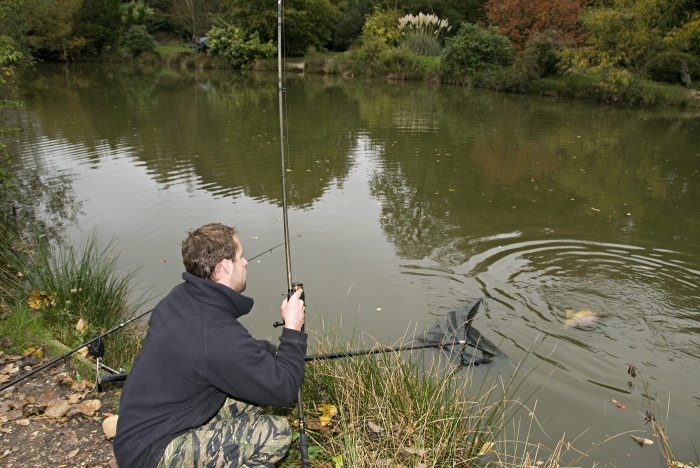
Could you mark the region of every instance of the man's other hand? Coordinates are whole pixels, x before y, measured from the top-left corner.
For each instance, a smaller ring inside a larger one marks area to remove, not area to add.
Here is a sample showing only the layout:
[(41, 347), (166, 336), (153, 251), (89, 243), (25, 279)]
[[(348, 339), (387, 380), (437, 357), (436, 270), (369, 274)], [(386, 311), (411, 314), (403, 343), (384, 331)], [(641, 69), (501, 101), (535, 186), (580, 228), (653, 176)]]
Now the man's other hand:
[(300, 331), (304, 323), (305, 317), (305, 304), (300, 298), (303, 290), (299, 289), (288, 299), (283, 300), (281, 307), (281, 315), (284, 322), (284, 327)]

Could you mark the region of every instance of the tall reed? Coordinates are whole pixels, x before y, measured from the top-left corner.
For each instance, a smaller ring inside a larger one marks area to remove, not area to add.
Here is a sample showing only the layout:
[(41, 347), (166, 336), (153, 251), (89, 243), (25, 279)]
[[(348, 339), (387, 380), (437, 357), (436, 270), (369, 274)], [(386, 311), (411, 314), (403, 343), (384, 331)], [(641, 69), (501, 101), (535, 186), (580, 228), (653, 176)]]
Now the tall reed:
[[(502, 457), (496, 455), (508, 444), (503, 430), (525, 402), (513, 397), (521, 382), (518, 364), (511, 376), (503, 378), (488, 373), (482, 378), (475, 378), (472, 370), (454, 366), (440, 352), (435, 355), (415, 351), (308, 362), (303, 387), (310, 451), (314, 458), (313, 466), (327, 466), (370, 467), (384, 466), (407, 467), (468, 467), (486, 464), (497, 464)], [(326, 403), (334, 405), (339, 412), (326, 426), (319, 426), (319, 408)], [(291, 452), (281, 466), (294, 466), (298, 461), (298, 452)], [(331, 348), (338, 349), (338, 340), (332, 347), (328, 341), (318, 345), (317, 352), (326, 352)], [(291, 410), (287, 417), (295, 418)], [(353, 349), (349, 343), (344, 348)]]

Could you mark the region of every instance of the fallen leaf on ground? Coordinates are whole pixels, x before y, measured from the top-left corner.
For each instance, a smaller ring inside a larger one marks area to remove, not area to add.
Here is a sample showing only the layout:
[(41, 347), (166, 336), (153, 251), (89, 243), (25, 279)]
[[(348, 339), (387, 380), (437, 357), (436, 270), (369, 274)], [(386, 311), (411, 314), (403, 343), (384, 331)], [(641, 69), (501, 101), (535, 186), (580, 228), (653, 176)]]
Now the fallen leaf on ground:
[(15, 421), (15, 424), (22, 426), (27, 426), (30, 424), (30, 420), (28, 419), (19, 419)]
[(67, 456), (68, 459), (73, 458), (79, 452), (80, 448), (75, 448), (77, 449), (72, 450)]
[(86, 358), (89, 352), (89, 351), (87, 347), (82, 347), (76, 352), (84, 358)]
[(325, 426), (329, 424), (333, 416), (338, 415), (338, 410), (334, 405), (330, 404), (325, 404), (318, 407), (319, 411), (323, 414), (319, 417), (321, 426)]
[(85, 380), (77, 380), (71, 384), (71, 389), (76, 392), (81, 392), (86, 389), (87, 384)]
[(424, 449), (420, 449), (412, 447), (402, 447), (402, 450), (407, 453), (413, 455), (417, 455), (421, 458), (426, 456), (428, 452)]
[(116, 431), (118, 419), (118, 415), (112, 415), (104, 420), (102, 424), (103, 431), (107, 439), (112, 439), (116, 435)]
[(96, 399), (86, 400), (79, 404), (76, 408), (78, 412), (87, 416), (91, 416), (93, 414), (101, 408), (101, 401)]
[(29, 307), (35, 310), (39, 310), (44, 309), (54, 304), (54, 299), (55, 295), (48, 295), (43, 291), (35, 291), (29, 296), (28, 303)]
[(37, 400), (36, 403), (41, 406), (47, 406), (50, 401), (56, 398), (56, 396), (54, 392), (50, 391), (45, 391), (47, 392), (42, 393)]
[(47, 417), (54, 418), (59, 418), (64, 416), (70, 409), (70, 405), (68, 401), (62, 398), (57, 398), (49, 402), (44, 413)]
[(68, 400), (70, 404), (76, 404), (85, 397), (85, 393), (74, 393), (68, 396)]
[(85, 319), (81, 317), (78, 321), (75, 327), (75, 328), (79, 333), (83, 334), (87, 331), (88, 323)]
[(654, 442), (652, 440), (644, 438), (631, 435), (631, 437), (641, 448), (645, 445), (652, 445)]
[(378, 425), (370, 421), (368, 421), (367, 426), (368, 424), (368, 427), (373, 433), (378, 434), (382, 432), (383, 432), (383, 428), (382, 428)]

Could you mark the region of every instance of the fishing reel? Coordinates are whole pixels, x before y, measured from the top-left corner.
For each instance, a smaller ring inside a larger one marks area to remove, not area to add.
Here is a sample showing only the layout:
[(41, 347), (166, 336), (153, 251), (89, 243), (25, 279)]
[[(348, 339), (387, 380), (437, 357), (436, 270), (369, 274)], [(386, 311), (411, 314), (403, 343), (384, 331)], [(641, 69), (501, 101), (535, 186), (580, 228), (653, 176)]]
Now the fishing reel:
[[(304, 290), (303, 283), (298, 282), (294, 282), (291, 286), (287, 293), (287, 299), (288, 299), (299, 290), (303, 291), (302, 292), (300, 298), (305, 304), (305, 294)], [(278, 321), (273, 324), (274, 329), (275, 328), (285, 325), (284, 321)]]

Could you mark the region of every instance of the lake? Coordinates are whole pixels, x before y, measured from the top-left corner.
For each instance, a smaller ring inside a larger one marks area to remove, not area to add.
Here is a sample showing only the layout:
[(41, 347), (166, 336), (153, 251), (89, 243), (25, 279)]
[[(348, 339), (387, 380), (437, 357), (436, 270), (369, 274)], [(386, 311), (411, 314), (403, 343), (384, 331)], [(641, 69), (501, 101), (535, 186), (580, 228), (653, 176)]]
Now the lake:
[[(700, 113), (680, 110), (638, 109), (496, 93), (452, 86), (289, 74), (284, 81), (289, 227), (292, 240), (293, 280), (304, 282), (307, 299), (307, 330), (319, 333), (338, 325), (344, 336), (369, 344), (392, 344), (434, 323), (435, 317), (473, 299), (487, 296), (486, 305), (474, 325), (511, 358), (474, 369), (475, 376), (507, 374), (530, 352), (522, 372), (534, 370), (520, 391), (523, 398), (536, 388), (536, 415), (544, 431), (533, 423), (529, 438), (553, 447), (563, 435), (584, 453), (593, 448), (576, 466), (660, 467), (658, 444), (640, 449), (627, 433), (654, 439), (644, 422), (642, 398), (628, 388), (627, 366), (634, 363), (658, 395), (678, 460), (698, 462), (700, 432)], [(180, 243), (189, 230), (212, 221), (236, 226), (248, 258), (283, 242), (277, 76), (135, 68), (89, 64), (42, 64), (22, 76), (20, 155), (48, 181), (60, 175), (71, 181), (71, 193), (79, 203), (78, 222), (65, 232), (78, 245), (96, 230), (104, 242), (116, 237), (121, 257), (153, 297), (150, 307), (181, 280)], [(254, 311), (242, 321), (256, 337), (276, 339), (275, 323), (286, 284), (284, 249), (279, 247), (248, 264), (248, 294), (256, 299)], [(566, 311), (591, 310), (598, 318), (591, 328), (566, 327)], [(521, 436), (528, 433), (529, 417), (523, 410)], [(628, 406), (618, 410), (612, 399)]]

